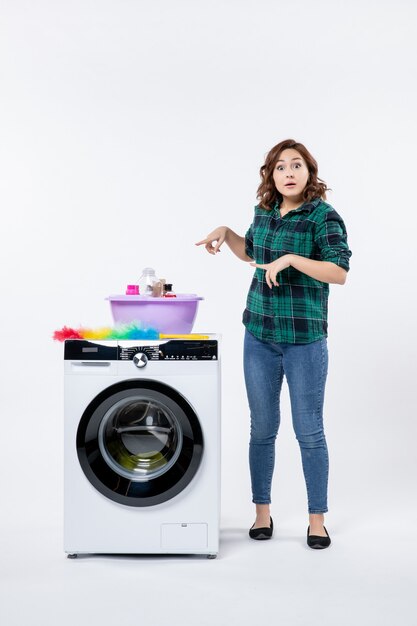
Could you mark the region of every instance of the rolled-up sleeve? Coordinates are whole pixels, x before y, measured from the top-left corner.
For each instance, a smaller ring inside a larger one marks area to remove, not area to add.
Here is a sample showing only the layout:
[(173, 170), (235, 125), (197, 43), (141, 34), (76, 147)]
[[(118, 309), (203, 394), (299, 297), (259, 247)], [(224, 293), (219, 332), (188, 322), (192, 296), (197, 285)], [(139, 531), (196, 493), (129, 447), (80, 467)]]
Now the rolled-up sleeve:
[(249, 257), (253, 259), (254, 258), (253, 245), (253, 225), (251, 224), (245, 235), (245, 252)]
[(315, 242), (319, 250), (321, 260), (326, 261), (333, 262), (347, 271), (350, 269), (349, 262), (352, 253), (348, 246), (346, 226), (340, 216), (334, 209), (324, 214), (323, 219), (316, 227), (315, 236)]

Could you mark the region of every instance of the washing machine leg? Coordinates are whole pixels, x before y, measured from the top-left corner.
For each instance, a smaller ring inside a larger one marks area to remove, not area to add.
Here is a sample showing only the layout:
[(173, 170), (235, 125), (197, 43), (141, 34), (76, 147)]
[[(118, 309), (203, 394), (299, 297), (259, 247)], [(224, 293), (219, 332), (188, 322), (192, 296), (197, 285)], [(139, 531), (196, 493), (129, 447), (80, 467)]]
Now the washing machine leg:
[(207, 559), (213, 559), (217, 558), (217, 554), (208, 554), (207, 557)]
[(67, 553), (67, 558), (70, 559), (75, 559), (79, 556), (78, 555), (77, 553), (69, 553), (68, 555)]

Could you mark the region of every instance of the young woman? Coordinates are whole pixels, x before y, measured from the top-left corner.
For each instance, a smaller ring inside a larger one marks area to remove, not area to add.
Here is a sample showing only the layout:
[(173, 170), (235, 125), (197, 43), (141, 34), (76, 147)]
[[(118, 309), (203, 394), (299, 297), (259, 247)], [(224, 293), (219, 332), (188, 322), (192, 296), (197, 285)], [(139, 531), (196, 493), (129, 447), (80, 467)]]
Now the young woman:
[(318, 176), (317, 162), (303, 144), (287, 139), (270, 149), (260, 170), (261, 180), (257, 195), (259, 203), (255, 208), (254, 219), (245, 236), (240, 236), (226, 226), (220, 226), (195, 245), (204, 245), (209, 254), (216, 255), (225, 241), (236, 256), (256, 268), (248, 294), (243, 320), (245, 326), (244, 353), (244, 372), (251, 419), (249, 455), (253, 502), (256, 506), (256, 519), (248, 534), (252, 539), (268, 539), (272, 537), (273, 523), (270, 513), (270, 495), (275, 455), (275, 442), (280, 422), (279, 400), (284, 373), (289, 387), (293, 427), (299, 444), (308, 499), (309, 525), (307, 529), (307, 544), (313, 548), (326, 548), (332, 543), (324, 525), (324, 513), (328, 511), (327, 496), (329, 457), (323, 426), (323, 403), (328, 361), (327, 344), (327, 305), (330, 283), (345, 284), (350, 256), (345, 225), (339, 214), (325, 200), (328, 187)]

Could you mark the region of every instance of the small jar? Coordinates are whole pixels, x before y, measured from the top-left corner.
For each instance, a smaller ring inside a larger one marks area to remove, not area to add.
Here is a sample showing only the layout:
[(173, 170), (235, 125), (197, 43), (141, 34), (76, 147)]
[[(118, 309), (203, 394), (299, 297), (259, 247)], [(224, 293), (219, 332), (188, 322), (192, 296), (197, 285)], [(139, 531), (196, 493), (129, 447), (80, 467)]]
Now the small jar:
[(157, 280), (157, 281), (153, 283), (152, 290), (152, 296), (155, 297), (161, 297), (163, 294), (163, 285), (161, 281), (159, 280)]
[(168, 283), (167, 282), (164, 286), (164, 297), (169, 298), (175, 298), (176, 296), (172, 289), (172, 284)]

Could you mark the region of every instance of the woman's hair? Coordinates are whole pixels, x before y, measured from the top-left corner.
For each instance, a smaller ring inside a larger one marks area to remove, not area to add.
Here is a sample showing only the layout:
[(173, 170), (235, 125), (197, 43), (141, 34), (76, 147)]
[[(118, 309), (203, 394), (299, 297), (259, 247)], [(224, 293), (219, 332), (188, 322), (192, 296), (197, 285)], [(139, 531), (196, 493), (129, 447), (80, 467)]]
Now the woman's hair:
[(309, 173), (309, 177), (303, 193), (303, 197), (306, 202), (318, 197), (326, 199), (326, 191), (331, 189), (317, 176), (318, 170), (318, 166), (316, 161), (303, 144), (299, 143), (292, 139), (288, 139), (282, 141), (272, 148), (266, 156), (264, 165), (260, 169), (261, 182), (256, 193), (259, 200), (259, 207), (270, 211), (276, 201), (282, 202), (282, 194), (276, 189), (273, 177), (273, 173), (281, 153), (284, 149), (292, 148), (298, 151), (306, 163)]

